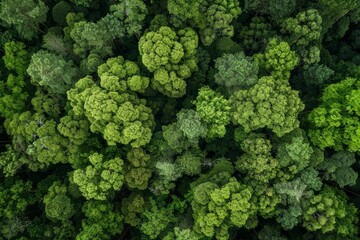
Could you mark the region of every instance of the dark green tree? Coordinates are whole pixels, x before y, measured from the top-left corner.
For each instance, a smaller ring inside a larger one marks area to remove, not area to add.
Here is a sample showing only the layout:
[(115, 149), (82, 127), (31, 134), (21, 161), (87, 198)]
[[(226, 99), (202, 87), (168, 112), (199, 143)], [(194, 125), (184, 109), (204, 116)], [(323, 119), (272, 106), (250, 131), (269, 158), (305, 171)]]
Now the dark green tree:
[(258, 67), (257, 62), (253, 62), (250, 57), (246, 57), (244, 53), (241, 52), (236, 54), (226, 54), (219, 58), (215, 62), (215, 67), (218, 71), (214, 76), (216, 83), (223, 86), (227, 88), (229, 92), (233, 92), (239, 89), (248, 88), (252, 86), (257, 82), (258, 78)]
[(46, 21), (48, 8), (43, 1), (39, 0), (5, 0), (0, 3), (0, 19), (8, 26), (14, 26), (20, 36), (28, 40), (36, 38), (38, 33), (40, 29), (40, 25)]

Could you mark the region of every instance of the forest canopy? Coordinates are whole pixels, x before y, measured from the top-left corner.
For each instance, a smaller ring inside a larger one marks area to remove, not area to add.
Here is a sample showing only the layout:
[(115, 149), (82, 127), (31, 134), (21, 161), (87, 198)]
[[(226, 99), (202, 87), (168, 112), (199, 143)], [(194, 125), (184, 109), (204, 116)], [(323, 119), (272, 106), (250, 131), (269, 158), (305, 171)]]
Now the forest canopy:
[(149, 240), (233, 240), (237, 239), (262, 240), (360, 240), (360, 182), (358, 178), (360, 165), (360, 0), (54, 0), (0, 0), (0, 240)]

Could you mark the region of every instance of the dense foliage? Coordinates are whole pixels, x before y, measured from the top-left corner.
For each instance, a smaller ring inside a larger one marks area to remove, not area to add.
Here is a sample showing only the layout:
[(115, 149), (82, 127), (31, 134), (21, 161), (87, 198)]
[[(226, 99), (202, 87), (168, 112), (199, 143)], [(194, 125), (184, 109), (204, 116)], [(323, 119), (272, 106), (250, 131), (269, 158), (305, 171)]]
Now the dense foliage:
[(0, 0), (0, 239), (9, 240), (92, 240), (154, 239), (167, 240), (222, 240), (231, 239), (290, 240), (360, 239), (360, 183), (358, 179), (360, 164), (360, 0), (354, 0), (36, 0)]

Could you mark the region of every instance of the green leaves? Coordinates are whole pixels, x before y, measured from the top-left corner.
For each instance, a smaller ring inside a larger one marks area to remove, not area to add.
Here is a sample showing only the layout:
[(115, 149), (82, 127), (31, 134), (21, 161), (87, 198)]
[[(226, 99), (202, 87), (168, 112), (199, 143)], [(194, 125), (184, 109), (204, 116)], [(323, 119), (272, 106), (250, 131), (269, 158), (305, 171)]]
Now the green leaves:
[(306, 11), (297, 14), (296, 18), (290, 18), (286, 19), (281, 25), (282, 29), (281, 28), (282, 33), (286, 33), (290, 35), (288, 41), (290, 45), (295, 44), (299, 46), (305, 46), (312, 42), (317, 40), (320, 38), (322, 29), (321, 25), (322, 23), (322, 19), (318, 11), (314, 9), (310, 9)]
[(184, 174), (191, 176), (197, 175), (201, 173), (201, 169), (202, 161), (204, 157), (202, 153), (198, 151), (194, 150), (193, 151), (189, 150), (191, 151), (187, 151), (176, 159), (176, 163), (179, 167), (181, 172)]
[(276, 177), (277, 173), (279, 169), (279, 163), (271, 155), (271, 146), (270, 141), (264, 138), (261, 135), (251, 134), (242, 142), (241, 147), (245, 153), (237, 160), (236, 165), (236, 169), (242, 173), (246, 174), (246, 182), (253, 182), (254, 184), (261, 183), (267, 183)]
[(170, 223), (175, 219), (172, 209), (168, 208), (162, 206), (158, 203), (152, 198), (150, 198), (149, 201), (148, 206), (142, 214), (143, 221), (140, 227), (140, 231), (144, 234), (147, 235), (148, 238), (152, 239), (156, 239), (159, 235), (168, 225)]
[(277, 158), (281, 167), (287, 167), (293, 175), (294, 174), (302, 170), (308, 166), (312, 153), (313, 155), (313, 150), (310, 145), (310, 144), (304, 141), (304, 138), (300, 137), (295, 137), (291, 139), (291, 143), (283, 143), (278, 146), (277, 153)]
[(25, 45), (21, 42), (10, 41), (10, 42), (5, 43), (4, 47), (5, 53), (3, 59), (5, 66), (9, 72), (7, 79), (0, 82), (0, 116), (8, 118), (16, 113), (21, 112), (25, 107), (29, 95), (27, 91), (26, 91), (29, 86), (26, 82), (26, 69), (29, 63), (29, 55), (25, 48)]
[(218, 137), (223, 137), (226, 132), (225, 126), (230, 122), (230, 109), (231, 109), (229, 100), (225, 99), (221, 94), (216, 92), (209, 87), (205, 86), (200, 89), (197, 97), (195, 102), (194, 102), (196, 106), (196, 110), (201, 118), (208, 126), (207, 138), (211, 139)]
[(128, 1), (123, 1), (118, 4), (111, 5), (110, 8), (110, 13), (115, 16), (118, 20), (120, 20), (123, 26), (126, 30), (128, 36), (131, 36), (135, 34), (140, 34), (142, 28), (144, 24), (144, 21), (148, 11), (147, 10), (146, 4), (141, 0), (126, 0)]
[(28, 168), (35, 171), (49, 167), (51, 164), (64, 163), (68, 162), (70, 157), (74, 155), (78, 149), (74, 146), (69, 145), (69, 142), (56, 131), (56, 122), (53, 120), (48, 120), (41, 114), (32, 114), (28, 111), (21, 114), (15, 114), (12, 120), (7, 121), (6, 126), (7, 131), (13, 138), (14, 145), (21, 155), (18, 160), (24, 164), (25, 162)]
[[(105, 90), (94, 83), (90, 76), (78, 81), (74, 88), (68, 91), (68, 97), (76, 115), (80, 115), (84, 114), (90, 122), (90, 130), (93, 132), (100, 132), (109, 145), (115, 145), (116, 143), (129, 144), (134, 147), (139, 147), (149, 143), (152, 135), (152, 129), (154, 122), (151, 109), (145, 106), (146, 101), (138, 98), (134, 93), (128, 93), (126, 87), (126, 82), (121, 80), (126, 77), (126, 74), (136, 74), (139, 70), (135, 63), (128, 61), (124, 63), (123, 58), (111, 59), (105, 64), (100, 66), (98, 71), (101, 77), (101, 86), (109, 90)], [(122, 89), (120, 93), (114, 91)], [(123, 62), (124, 66), (118, 64)]]
[(174, 19), (173, 20), (175, 26), (184, 24), (187, 20), (194, 23), (200, 30), (200, 38), (203, 44), (206, 46), (210, 45), (216, 38), (223, 36), (232, 37), (234, 33), (234, 29), (231, 23), (241, 13), (241, 9), (237, 0), (215, 1), (211, 1), (209, 2), (201, 0), (192, 1), (182, 0), (169, 0), (167, 6), (168, 10)]
[(287, 82), (290, 76), (291, 71), (298, 65), (299, 59), (295, 52), (290, 49), (290, 45), (284, 41), (280, 41), (275, 38), (271, 38), (266, 46), (264, 54), (256, 54), (253, 59), (259, 63), (260, 72), (264, 70), (268, 72), (277, 80)]
[(249, 26), (244, 26), (240, 28), (240, 32), (239, 36), (238, 36), (245, 50), (251, 51), (253, 53), (258, 52), (258, 51), (263, 49), (272, 37), (273, 38), (276, 34), (276, 33), (268, 22), (264, 17), (254, 16), (256, 17), (251, 18), (251, 20), (249, 24)]
[(347, 185), (351, 186), (356, 184), (357, 176), (358, 178), (358, 173), (354, 171), (351, 167), (356, 161), (354, 153), (351, 153), (347, 151), (342, 151), (336, 153), (329, 158), (322, 164), (317, 168), (325, 171), (324, 178), (334, 181), (342, 188)]
[[(321, 191), (319, 195), (314, 196), (309, 202), (305, 203), (306, 209), (303, 216), (303, 225), (307, 230), (312, 231), (320, 230), (324, 233), (334, 231), (343, 236), (345, 236), (353, 234), (354, 226), (358, 220), (355, 216), (356, 212), (353, 205), (346, 205), (346, 199), (344, 194), (340, 194), (332, 188), (327, 186)], [(349, 218), (349, 221), (343, 221), (347, 218)]]
[(64, 136), (68, 137), (71, 142), (77, 145), (81, 145), (82, 144), (86, 141), (90, 134), (89, 129), (89, 123), (87, 120), (75, 115), (72, 110), (70, 111), (67, 116), (61, 117), (60, 122), (57, 127), (58, 131)]
[(145, 65), (150, 72), (154, 72), (154, 81), (151, 83), (153, 88), (170, 97), (178, 98), (184, 95), (186, 91), (186, 83), (183, 79), (190, 78), (191, 72), (197, 70), (195, 54), (198, 43), (198, 38), (196, 33), (190, 28), (181, 29), (177, 34), (169, 27), (162, 26), (156, 31), (146, 33), (139, 41), (139, 49), (143, 64)]
[(277, 83), (273, 77), (261, 77), (258, 83), (248, 90), (239, 90), (232, 95), (230, 99), (233, 109), (232, 119), (235, 124), (240, 124), (246, 132), (266, 127), (272, 130), (277, 136), (281, 136), (291, 131), (300, 125), (297, 119), (298, 114), (304, 109), (304, 105), (298, 96), (298, 92), (291, 89), (288, 85)]
[(130, 90), (136, 92), (144, 93), (149, 84), (149, 79), (140, 75), (140, 70), (138, 66), (133, 62), (127, 60), (125, 61), (123, 57), (120, 56), (115, 58), (110, 58), (103, 64), (99, 66), (98, 70), (98, 74), (100, 78), (100, 85), (105, 89), (110, 91), (114, 91), (125, 92)]
[(257, 79), (258, 71), (258, 67), (257, 63), (252, 61), (251, 57), (246, 57), (244, 53), (242, 52), (235, 54), (225, 54), (221, 57), (216, 60), (215, 64), (215, 68), (219, 71), (214, 75), (215, 81), (218, 84), (227, 87), (228, 91), (233, 92), (237, 89), (242, 88), (247, 88), (253, 86), (257, 82), (258, 78)]
[(74, 67), (72, 62), (68, 62), (62, 57), (46, 51), (41, 50), (36, 53), (32, 55), (31, 61), (27, 71), (33, 82), (46, 87), (51, 91), (55, 93), (64, 93), (71, 88), (75, 81), (78, 75), (78, 69)]
[(294, 0), (270, 0), (269, 3), (269, 12), (272, 18), (273, 19), (277, 22), (281, 22), (284, 18), (289, 16), (295, 9), (296, 5), (296, 1)]
[(75, 210), (74, 206), (71, 201), (71, 200), (67, 195), (67, 190), (66, 186), (59, 181), (55, 181), (51, 186), (48, 191), (48, 192), (44, 197), (43, 202), (45, 205), (45, 211), (47, 216), (50, 220), (57, 221), (63, 221), (67, 220), (72, 217), (75, 212)]
[(148, 186), (148, 182), (151, 176), (152, 176), (152, 172), (150, 168), (151, 161), (150, 159), (150, 155), (146, 154), (144, 150), (140, 148), (132, 148), (127, 154), (127, 160), (132, 164), (126, 167), (125, 180), (129, 188), (134, 188), (142, 190), (146, 189)]
[(0, 61), (0, 155), (0, 238), (25, 240), (32, 239), (76, 240), (147, 239), (180, 240), (273, 239), (356, 239), (358, 234), (358, 211), (355, 206), (358, 174), (357, 154), (360, 148), (360, 45), (360, 0), (243, 0), (127, 0), (115, 1), (83, 0), (0, 0), (0, 45), (3, 55)]
[(200, 137), (205, 137), (207, 130), (207, 129), (203, 122), (201, 116), (200, 118), (200, 114), (193, 110), (184, 109), (177, 113), (177, 126), (183, 133), (186, 138), (192, 143), (197, 144)]
[(194, 229), (200, 233), (207, 237), (214, 237), (217, 239), (222, 239), (220, 234), (229, 235), (227, 229), (233, 226), (242, 227), (253, 213), (255, 213), (255, 207), (250, 200), (253, 192), (251, 188), (240, 184), (235, 178), (231, 178), (224, 186), (220, 187), (213, 183), (207, 182), (201, 184), (194, 188), (194, 199), (192, 203), (192, 207), (194, 212), (193, 214), (195, 221)]
[(86, 201), (81, 210), (85, 213), (85, 218), (82, 222), (82, 227), (79, 234), (76, 237), (77, 240), (94, 239), (103, 239), (110, 240), (113, 236), (122, 232), (123, 228), (123, 217), (119, 211), (119, 210), (114, 208), (112, 204), (108, 202), (96, 201)]
[(0, 187), (0, 216), (3, 218), (11, 219), (18, 215), (23, 213), (25, 211), (26, 207), (32, 204), (34, 200), (31, 195), (32, 187), (32, 182), (28, 181), (24, 181), (20, 179), (16, 178), (6, 178), (2, 183)]
[(312, 142), (321, 148), (332, 147), (338, 150), (342, 150), (346, 145), (349, 151), (355, 152), (359, 150), (358, 144), (360, 137), (359, 133), (357, 129), (359, 125), (358, 123), (357, 100), (359, 91), (357, 89), (359, 88), (358, 80), (354, 78), (348, 78), (338, 83), (332, 84), (325, 88), (321, 100), (321, 104), (311, 112), (308, 118), (312, 125), (309, 134)]
[(42, 1), (24, 0), (6, 0), (1, 2), (0, 7), (0, 18), (7, 25), (14, 26), (20, 36), (28, 40), (30, 40), (37, 37), (37, 34), (39, 30), (39, 25), (45, 22), (47, 14), (48, 8)]
[(114, 158), (109, 160), (105, 160), (102, 154), (95, 153), (88, 157), (91, 164), (86, 167), (82, 169), (78, 169), (74, 171), (73, 178), (74, 183), (78, 185), (81, 192), (86, 199), (105, 200), (109, 198), (116, 191), (120, 190), (122, 186), (124, 181), (123, 170), (123, 160), (119, 158)]
[[(200, 36), (202, 41), (205, 46), (209, 45), (215, 40), (217, 36), (225, 36), (232, 37), (234, 33), (234, 29), (231, 23), (234, 17), (224, 6), (213, 4), (215, 5), (210, 5), (204, 14), (204, 18), (206, 19), (205, 26), (206, 26), (203, 30), (201, 36)], [(240, 7), (237, 11), (241, 12)]]
[[(106, 24), (102, 23), (97, 23), (82, 21), (77, 21), (74, 25), (70, 32), (70, 36), (74, 42), (73, 50), (75, 54), (80, 56), (85, 57), (88, 52), (92, 50), (92, 53), (97, 53), (103, 56), (112, 53), (112, 36), (109, 34), (107, 32)], [(118, 34), (122, 34), (121, 30)]]
[(184, 55), (184, 50), (182, 45), (178, 41), (177, 43), (178, 38), (175, 33), (171, 28), (167, 27), (161, 27), (158, 31), (154, 32), (150, 32), (145, 35), (139, 43), (139, 50), (142, 56), (143, 63), (149, 70), (153, 72), (157, 70), (161, 67), (169, 63), (175, 64), (179, 62)]

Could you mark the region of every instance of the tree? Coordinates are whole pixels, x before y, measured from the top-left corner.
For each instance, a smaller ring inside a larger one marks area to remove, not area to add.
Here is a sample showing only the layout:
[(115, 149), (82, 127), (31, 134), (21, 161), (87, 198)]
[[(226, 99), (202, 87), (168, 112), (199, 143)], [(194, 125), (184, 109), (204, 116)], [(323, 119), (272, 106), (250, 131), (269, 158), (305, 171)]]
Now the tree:
[(303, 225), (307, 230), (312, 231), (320, 230), (323, 233), (325, 233), (333, 231), (338, 234), (342, 236), (351, 236), (357, 233), (356, 225), (358, 221), (356, 213), (357, 212), (355, 206), (352, 204), (347, 204), (345, 194), (330, 187), (326, 186), (319, 194), (314, 196), (308, 201), (304, 202)]
[(35, 94), (31, 100), (31, 104), (36, 112), (55, 119), (59, 117), (63, 111), (64, 106), (66, 99), (63, 94), (56, 94), (46, 91), (46, 90), (39, 87), (35, 93)]
[(98, 239), (110, 240), (114, 236), (122, 232), (123, 228), (123, 216), (119, 210), (115, 209), (113, 205), (109, 202), (95, 201), (86, 201), (83, 206), (82, 210), (85, 216), (84, 220), (82, 222), (82, 228), (78, 235), (76, 236), (75, 240)]
[(29, 95), (26, 90), (31, 87), (25, 82), (26, 74), (26, 69), (29, 63), (29, 55), (25, 47), (24, 43), (20, 42), (10, 41), (4, 44), (5, 56), (4, 54), (3, 58), (6, 69), (9, 70), (9, 74), (7, 76), (7, 81), (0, 81), (0, 116), (7, 118), (11, 117), (16, 113), (20, 112), (25, 109), (26, 104), (28, 100)]
[(204, 5), (204, 1), (202, 0), (191, 1), (189, 0), (169, 0), (167, 3), (167, 8), (170, 14), (174, 15), (175, 16), (180, 20), (184, 21), (188, 19), (194, 18), (198, 18), (199, 14), (198, 10), (203, 3)]
[[(75, 22), (73, 26), (70, 30), (69, 34), (71, 38), (74, 42), (73, 50), (75, 54), (83, 58), (84, 58), (90, 50), (92, 53), (96, 53), (103, 57), (112, 54), (112, 47), (113, 43), (112, 41), (112, 37), (107, 31), (107, 26), (108, 22), (104, 21), (99, 23), (89, 22), (84, 21), (80, 20), (80, 21)], [(120, 31), (119, 34), (120, 34), (124, 31)], [(68, 15), (67, 18), (71, 16)], [(119, 28), (122, 26), (118, 26)]]
[(59, 1), (52, 9), (52, 16), (55, 22), (61, 26), (63, 26), (63, 27), (67, 25), (66, 18), (67, 14), (73, 11), (73, 10), (70, 4), (64, 1)]
[(24, 234), (23, 232), (29, 227), (30, 223), (30, 221), (24, 217), (15, 217), (2, 222), (2, 226), (0, 230), (2, 235), (5, 239), (10, 239), (15, 238), (18, 236), (19, 238), (19, 234)]
[[(281, 182), (274, 185), (274, 188), (277, 194), (279, 194), (281, 198), (283, 203), (287, 204), (289, 206), (286, 210), (281, 208), (278, 215), (277, 220), (285, 229), (292, 229), (298, 222), (301, 215), (301, 209), (299, 205), (306, 195), (306, 190), (307, 186), (303, 182), (296, 178), (295, 180), (287, 182)], [(280, 215), (285, 213), (289, 215), (285, 217), (290, 217), (290, 221)], [(296, 209), (296, 214), (292, 214), (290, 213), (295, 211)]]
[(70, 158), (75, 157), (78, 150), (76, 146), (69, 144), (68, 140), (59, 134), (56, 129), (57, 123), (53, 120), (47, 120), (43, 115), (38, 113), (34, 114), (28, 111), (20, 114), (15, 114), (13, 118), (7, 120), (5, 124), (8, 134), (12, 136), (13, 144), (15, 148), (22, 156), (18, 160), (26, 162), (28, 168), (34, 171), (46, 168), (53, 164), (64, 163), (68, 162)]
[(194, 232), (190, 229), (180, 229), (179, 227), (175, 227), (174, 230), (175, 231), (168, 234), (168, 235), (163, 238), (163, 240), (175, 240), (179, 239), (186, 240), (197, 240), (199, 239)]
[(11, 145), (6, 145), (6, 151), (2, 151), (0, 154), (0, 167), (2, 171), (6, 178), (7, 177), (14, 176), (19, 169), (29, 161), (27, 157), (23, 155), (16, 149)]
[(65, 40), (61, 34), (49, 32), (47, 34), (43, 36), (43, 43), (42, 47), (49, 51), (65, 57), (73, 56), (72, 51), (72, 45), (65, 41)]
[(319, 0), (317, 3), (317, 7), (322, 18), (323, 18), (323, 22), (322, 26), (323, 28), (322, 33), (324, 33), (338, 21), (339, 19), (348, 14), (353, 10), (356, 11), (356, 9), (360, 6), (358, 2), (354, 0), (346, 1), (340, 0), (342, 1), (328, 0)]
[(213, 160), (209, 159), (205, 159), (202, 164), (203, 164), (204, 168), (212, 168), (208, 172), (200, 175), (199, 178), (190, 184), (191, 189), (193, 189), (197, 186), (202, 183), (211, 181), (213, 183), (220, 185), (226, 184), (233, 175), (234, 175), (235, 171), (233, 164), (228, 159), (224, 158), (218, 158), (220, 159), (215, 159)]
[(295, 9), (296, 5), (296, 1), (294, 0), (271, 0), (269, 1), (268, 10), (272, 19), (274, 19), (278, 23), (282, 21), (287, 17), (292, 14)]
[(88, 138), (90, 134), (89, 130), (90, 124), (87, 119), (81, 117), (74, 114), (75, 113), (71, 110), (70, 110), (67, 115), (61, 118), (59, 124), (57, 125), (57, 129), (59, 133), (66, 137), (73, 143), (77, 145), (80, 145), (84, 143)]
[(359, 240), (359, 200), (356, 196), (359, 192), (360, 104), (360, 0), (56, 0), (0, 0), (0, 240), (68, 240), (156, 239), (171, 240), (283, 239), (306, 240)]
[(249, 25), (250, 26), (244, 26), (240, 27), (240, 31), (239, 36), (238, 36), (244, 49), (251, 52), (252, 53), (256, 53), (261, 50), (263, 50), (271, 38), (275, 37), (276, 33), (272, 28), (272, 26), (266, 21), (268, 20), (263, 17), (256, 16), (252, 18), (251, 19)]
[(177, 121), (174, 123), (163, 127), (163, 131), (162, 132), (164, 140), (165, 140), (170, 148), (179, 153), (191, 147), (191, 146), (195, 148), (198, 146), (200, 138), (206, 137), (207, 129), (206, 125), (204, 122), (196, 111), (187, 109), (183, 109), (177, 113)]
[(42, 215), (33, 219), (32, 219), (27, 229), (26, 233), (22, 235), (20, 239), (27, 239), (27, 237), (33, 239), (52, 239), (56, 240), (67, 239), (71, 239), (75, 238), (76, 234), (76, 230), (73, 222), (67, 220), (60, 222), (51, 222), (47, 219), (45, 215)]
[(278, 212), (278, 216), (276, 219), (281, 225), (285, 230), (289, 230), (295, 227), (300, 222), (300, 218), (302, 215), (302, 210), (300, 206), (296, 205), (291, 205), (286, 209), (279, 209)]
[(201, 173), (202, 161), (204, 157), (204, 155), (198, 150), (190, 150), (186, 151), (181, 155), (176, 158), (175, 162), (177, 166), (179, 166), (181, 174), (182, 173), (191, 176), (198, 175)]
[(206, 27), (202, 29), (200, 37), (202, 42), (206, 46), (211, 44), (215, 40), (217, 36), (225, 36), (232, 37), (234, 33), (234, 29), (231, 23), (235, 16), (239, 15), (241, 12), (240, 7), (237, 14), (234, 10), (232, 13), (227, 11), (226, 7), (219, 5), (214, 4), (209, 6), (207, 10), (205, 11), (203, 16), (206, 22), (198, 24), (204, 24)]
[[(241, 46), (236, 42), (230, 38), (228, 37), (220, 37), (215, 41), (213, 45), (215, 49), (216, 55), (216, 56), (220, 57), (224, 55), (225, 54), (233, 54), (235, 55), (242, 52), (242, 46)], [(206, 61), (204, 62), (199, 59), (199, 65), (205, 65), (206, 63)], [(205, 54), (204, 58), (206, 56)]]
[(122, 24), (126, 30), (127, 34), (127, 36), (131, 36), (135, 34), (140, 34), (143, 26), (144, 25), (144, 21), (147, 14), (147, 9), (146, 5), (143, 1), (139, 0), (125, 0), (127, 1), (123, 1), (118, 4), (114, 4), (110, 6), (110, 14), (114, 15), (114, 16), (122, 22)]
[(258, 235), (259, 240), (286, 240), (287, 238), (282, 235), (281, 232), (281, 228), (275, 225), (265, 225), (261, 230)]
[(304, 105), (298, 96), (298, 92), (292, 89), (287, 84), (277, 83), (273, 76), (267, 76), (259, 79), (259, 81), (252, 87), (246, 90), (240, 90), (236, 92), (230, 97), (230, 101), (232, 104), (233, 112), (232, 119), (234, 124), (238, 124), (243, 127), (245, 132), (249, 132), (253, 130), (260, 129), (266, 127), (272, 130), (277, 136), (281, 136), (292, 131), (299, 126), (298, 114), (304, 109)]
[(242, 173), (246, 174), (246, 181), (248, 182), (253, 181), (253, 186), (259, 183), (264, 184), (268, 184), (271, 180), (275, 178), (279, 169), (279, 163), (271, 155), (271, 145), (270, 141), (264, 138), (263, 136), (255, 134), (251, 134), (245, 138), (241, 144), (241, 149), (245, 152), (236, 162), (236, 169)]
[(130, 166), (130, 164), (126, 167), (125, 180), (126, 183), (131, 189), (136, 188), (134, 189), (145, 190), (148, 186), (148, 182), (152, 175), (152, 171), (150, 168), (151, 162), (150, 155), (147, 154), (143, 149), (139, 148), (132, 148), (127, 154), (127, 159), (131, 164)]
[(98, 0), (70, 0), (70, 2), (72, 2), (77, 5), (79, 6), (88, 7), (93, 7), (97, 5), (98, 4)]
[(139, 41), (139, 49), (143, 64), (145, 65), (150, 72), (154, 72), (154, 78), (151, 86), (167, 96), (177, 98), (183, 96), (186, 92), (186, 84), (185, 79), (190, 77), (192, 71), (195, 71), (197, 68), (195, 55), (198, 44), (198, 38), (196, 32), (190, 28), (186, 28), (181, 30), (177, 33), (173, 31), (170, 27), (161, 27), (156, 31), (151, 31), (142, 36)]
[(310, 86), (317, 85), (323, 86), (330, 78), (334, 73), (334, 71), (325, 65), (321, 64), (314, 64), (314, 65), (310, 67), (304, 71), (304, 79), (306, 84)]
[(280, 41), (275, 38), (271, 38), (265, 48), (265, 52), (254, 55), (254, 60), (259, 62), (259, 67), (261, 75), (268, 75), (263, 73), (265, 70), (265, 73), (269, 72), (276, 80), (287, 82), (290, 76), (291, 71), (295, 69), (299, 62), (299, 59), (296, 53), (292, 51), (289, 45), (286, 41)]
[(174, 124), (167, 125), (162, 127), (162, 136), (165, 141), (165, 146), (175, 152), (179, 153), (190, 148), (192, 144), (198, 144), (198, 142), (199, 138), (192, 139), (192, 142), (188, 140), (186, 136), (178, 127), (177, 123), (172, 123)]
[(173, 211), (170, 207), (165, 207), (164, 201), (157, 201), (151, 197), (148, 201), (147, 207), (145, 209), (141, 214), (142, 222), (139, 229), (143, 234), (147, 235), (148, 238), (152, 239), (156, 239), (160, 234), (169, 224), (175, 220), (175, 217)]
[(45, 22), (47, 14), (48, 8), (41, 0), (24, 0), (3, 0), (0, 5), (0, 18), (6, 25), (10, 26), (14, 26), (20, 36), (28, 40), (36, 38), (39, 30), (39, 25)]
[(4, 45), (5, 55), (2, 57), (4, 61), (5, 66), (8, 70), (16, 72), (19, 75), (23, 76), (26, 74), (26, 70), (28, 63), (29, 65), (30, 56), (23, 42), (9, 41), (11, 42), (6, 42)]
[(158, 161), (155, 166), (160, 177), (160, 180), (162, 180), (165, 182), (173, 182), (180, 178), (182, 173), (176, 164), (170, 162), (164, 161)]
[(241, 14), (241, 9), (237, 0), (215, 1), (208, 1), (198, 0), (194, 1), (178, 0), (170, 0), (167, 5), (169, 12), (172, 16), (173, 23), (175, 26), (182, 25), (187, 21), (193, 22), (200, 30), (200, 38), (204, 45), (208, 46), (217, 38), (223, 36), (232, 37), (234, 33), (234, 29), (231, 23), (235, 18)]
[(177, 118), (177, 127), (182, 131), (184, 135), (188, 140), (190, 142), (194, 144), (195, 145), (197, 144), (200, 137), (205, 137), (207, 131), (206, 127), (201, 118), (198, 112), (194, 111), (195, 110), (182, 109), (181, 111), (176, 114)]
[[(281, 202), (281, 199), (279, 195), (275, 190), (275, 188), (266, 184), (259, 184), (255, 185), (250, 182), (254, 187), (253, 191), (254, 189), (252, 200), (256, 206), (257, 208), (258, 214), (262, 217), (267, 219), (275, 216)], [(252, 223), (250, 221), (249, 225), (251, 226), (251, 224), (256, 226), (257, 222), (256, 221)], [(248, 225), (247, 228), (249, 228)]]
[(97, 200), (105, 200), (109, 198), (116, 191), (120, 190), (122, 186), (124, 181), (123, 170), (123, 160), (117, 157), (109, 160), (105, 160), (103, 154), (95, 153), (89, 156), (90, 164), (86, 168), (82, 169), (77, 169), (74, 171), (73, 178), (74, 183), (78, 185), (80, 190), (85, 198), (88, 200), (94, 199)]
[(313, 151), (309, 143), (306, 142), (304, 138), (300, 137), (295, 137), (291, 139), (291, 142), (285, 142), (279, 145), (277, 151), (277, 159), (281, 167), (283, 172), (292, 176), (296, 174), (306, 168), (309, 164)]
[(231, 178), (224, 186), (220, 187), (213, 183), (207, 182), (198, 185), (194, 190), (194, 198), (192, 202), (193, 215), (195, 222), (194, 229), (195, 231), (204, 235), (204, 237), (214, 237), (217, 239), (224, 239), (229, 236), (228, 229), (233, 226), (240, 227), (244, 226), (249, 217), (256, 212), (256, 208), (251, 201), (252, 189), (245, 185), (240, 184), (235, 178)]
[(316, 9), (310, 9), (303, 12), (298, 13), (295, 18), (288, 18), (283, 21), (281, 25), (281, 33), (290, 35), (288, 41), (290, 45), (295, 44), (299, 46), (305, 46), (312, 42), (320, 39), (322, 29), (321, 25), (322, 23), (322, 19), (319, 13)]
[(229, 100), (225, 98), (219, 93), (213, 90), (210, 87), (206, 86), (200, 89), (197, 97), (194, 103), (196, 106), (196, 110), (200, 117), (207, 125), (208, 132), (207, 133), (207, 138), (212, 139), (218, 137), (223, 137), (226, 132), (226, 126), (230, 121), (230, 111), (231, 109)]
[(137, 98), (136, 95), (128, 93), (120, 93), (106, 90), (95, 84), (91, 77), (88, 76), (80, 80), (75, 84), (75, 88), (71, 89), (67, 93), (75, 114), (80, 115), (84, 114), (90, 122), (90, 130), (93, 132), (100, 132), (109, 145), (114, 145), (117, 143), (125, 144), (130, 144), (134, 147), (139, 147), (149, 143), (152, 135), (152, 129), (154, 125), (154, 117), (150, 108), (146, 107), (146, 100)]
[(123, 214), (125, 223), (126, 223), (132, 226), (139, 226), (141, 223), (141, 213), (143, 213), (145, 209), (145, 202), (144, 197), (137, 193), (133, 193), (128, 197), (124, 198), (122, 201), (121, 207), (121, 211)]
[(104, 63), (104, 61), (102, 57), (99, 54), (95, 53), (90, 53), (87, 57), (87, 58), (82, 60), (80, 64), (80, 67), (83, 72), (87, 74), (91, 74), (96, 72), (99, 66)]
[(44, 50), (41, 50), (36, 53), (32, 55), (30, 64), (27, 71), (33, 82), (46, 87), (52, 92), (61, 94), (64, 93), (71, 88), (79, 74), (77, 68), (74, 67), (72, 61), (68, 62), (62, 57)]
[(100, 78), (100, 83), (101, 87), (107, 90), (112, 91), (117, 91), (121, 92), (132, 91), (137, 92), (144, 93), (149, 84), (149, 78), (140, 75), (140, 69), (136, 63), (126, 60), (121, 56), (114, 58), (109, 58), (105, 63), (100, 65), (97, 71)]
[(215, 67), (218, 71), (214, 76), (216, 83), (223, 86), (227, 87), (228, 91), (233, 92), (240, 88), (248, 88), (252, 86), (257, 82), (258, 78), (257, 79), (258, 71), (258, 67), (257, 63), (252, 61), (251, 57), (246, 57), (244, 53), (242, 52), (235, 54), (224, 54), (221, 58), (216, 59), (215, 63)]
[(66, 186), (59, 181), (55, 181), (48, 190), (48, 192), (44, 197), (43, 202), (45, 205), (45, 210), (46, 214), (49, 219), (54, 221), (58, 220), (59, 221), (63, 221), (67, 220), (72, 217), (75, 212), (75, 210), (74, 206), (71, 201), (71, 200), (67, 195), (67, 190)]
[(322, 183), (322, 178), (319, 177), (320, 173), (312, 167), (308, 167), (300, 172), (300, 178), (303, 183), (308, 187), (306, 188), (310, 190), (319, 191), (320, 190), (323, 184)]
[(33, 204), (35, 200), (31, 194), (32, 188), (32, 182), (28, 181), (24, 181), (16, 177), (14, 178), (6, 178), (2, 183), (0, 187), (0, 207), (1, 205), (0, 212), (0, 216), (3, 218), (11, 219), (18, 215), (22, 214), (29, 205)]
[(332, 147), (337, 150), (341, 150), (347, 148), (349, 151), (356, 152), (360, 150), (359, 146), (360, 132), (357, 130), (359, 125), (358, 117), (360, 116), (359, 100), (360, 94), (358, 80), (354, 78), (346, 78), (346, 79), (338, 83), (328, 85), (325, 89), (321, 97), (321, 102), (319, 106), (312, 110), (312, 111), (309, 115), (308, 119), (311, 124), (309, 134), (311, 140), (313, 144), (323, 149), (327, 147)]
[(358, 173), (354, 171), (351, 167), (356, 161), (355, 154), (347, 151), (341, 151), (336, 153), (329, 158), (320, 165), (317, 169), (325, 171), (324, 179), (329, 180), (335, 181), (342, 189), (345, 186), (351, 186), (356, 184), (357, 176), (358, 178)]

